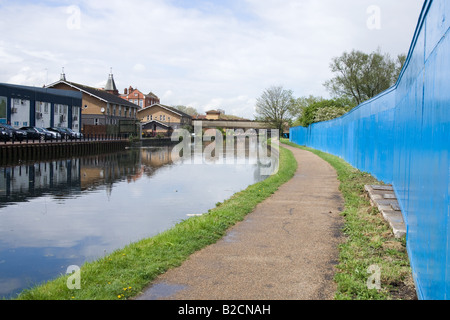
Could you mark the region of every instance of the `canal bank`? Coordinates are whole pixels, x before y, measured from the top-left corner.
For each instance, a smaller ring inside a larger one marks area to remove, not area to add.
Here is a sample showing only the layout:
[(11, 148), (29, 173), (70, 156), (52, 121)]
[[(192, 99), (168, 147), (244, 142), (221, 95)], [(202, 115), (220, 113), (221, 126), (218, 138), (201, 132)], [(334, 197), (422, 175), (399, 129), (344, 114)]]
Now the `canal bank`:
[[(32, 300), (52, 299), (63, 300), (77, 299), (82, 300), (105, 300), (130, 298), (136, 295), (159, 275), (179, 265), (195, 252), (219, 240), (225, 233), (227, 229), (242, 219), (255, 208), (257, 204), (273, 194), (279, 186), (291, 179), (295, 171), (297, 165), (291, 153), (284, 149), (280, 150), (280, 169), (277, 174), (250, 186), (246, 189), (236, 193), (226, 200), (216, 203), (216, 207), (207, 212), (200, 211), (196, 212), (204, 215), (187, 218), (172, 228), (153, 237), (133, 243), (98, 260), (84, 264), (80, 269), (81, 290), (70, 290), (67, 286), (67, 277), (62, 277), (22, 293), (17, 299)], [(123, 228), (123, 236), (128, 234), (127, 228)], [(210, 174), (205, 174), (210, 178)], [(203, 182), (200, 187), (204, 186)]]
[[(244, 219), (248, 213), (253, 212), (257, 204), (272, 196), (280, 186), (291, 179), (297, 169), (297, 162), (288, 150), (281, 148), (280, 169), (278, 174), (243, 191), (236, 194), (202, 216), (189, 219), (178, 224), (172, 229), (153, 237), (128, 246), (95, 262), (84, 265), (81, 270), (81, 290), (67, 290), (67, 277), (63, 277), (23, 293), (18, 299), (31, 300), (51, 299), (64, 300), (117, 300), (130, 299), (144, 292), (149, 294), (149, 298), (169, 299), (171, 295), (189, 288), (181, 285), (169, 285), (157, 282), (158, 277), (167, 271), (178, 267), (194, 253), (219, 241), (233, 242), (236, 235), (231, 231), (227, 232), (235, 223)], [(342, 215), (345, 219), (343, 234), (346, 240), (339, 247), (339, 261), (329, 261), (328, 266), (338, 270), (335, 276), (337, 286), (336, 299), (416, 299), (408, 258), (403, 239), (395, 239), (391, 230), (377, 210), (371, 207), (370, 202), (364, 191), (364, 184), (379, 183), (370, 175), (360, 172), (340, 159), (312, 149), (291, 145), (315, 154), (332, 165), (337, 172), (341, 191), (345, 200), (345, 207)], [(381, 290), (369, 289), (366, 281), (372, 274), (360, 271), (370, 270), (371, 265), (381, 267)], [(292, 233), (291, 224), (285, 223), (283, 231)], [(146, 290), (148, 283), (157, 284)], [(253, 258), (255, 264), (265, 262)], [(271, 261), (265, 261), (270, 267)], [(304, 166), (300, 160), (300, 167)]]
[(4, 144), (0, 144), (0, 165), (10, 165), (15, 163), (29, 161), (29, 160), (38, 161), (68, 157), (85, 156), (91, 154), (113, 152), (123, 150), (130, 145), (129, 140), (90, 140), (86, 141), (69, 141), (25, 143)]

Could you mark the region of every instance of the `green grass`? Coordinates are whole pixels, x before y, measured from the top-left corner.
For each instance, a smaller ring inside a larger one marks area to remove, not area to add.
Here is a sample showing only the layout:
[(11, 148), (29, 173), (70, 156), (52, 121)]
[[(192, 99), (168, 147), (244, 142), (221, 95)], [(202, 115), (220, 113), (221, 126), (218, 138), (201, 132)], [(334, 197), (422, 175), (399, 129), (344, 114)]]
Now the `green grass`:
[[(345, 210), (341, 213), (345, 219), (345, 225), (343, 231), (346, 241), (339, 247), (340, 257), (338, 271), (335, 277), (338, 287), (335, 299), (340, 300), (383, 300), (414, 299), (415, 294), (408, 255), (407, 255), (405, 238), (399, 239), (395, 238), (389, 226), (377, 209), (371, 206), (368, 196), (364, 189), (364, 185), (383, 184), (369, 174), (359, 171), (340, 158), (311, 148), (301, 147), (283, 139), (282, 143), (312, 152), (331, 164), (337, 172), (340, 183), (340, 190), (345, 200)], [(368, 289), (367, 282), (369, 276), (368, 267), (376, 264), (381, 269), (381, 290)]]
[(159, 275), (164, 273), (170, 269), (181, 265), (189, 256), (207, 246), (216, 242), (223, 237), (228, 229), (241, 220), (254, 209), (256, 205), (272, 195), (283, 184), (292, 178), (297, 168), (297, 163), (291, 152), (280, 147), (280, 168), (277, 174), (272, 176), (261, 182), (251, 186), (222, 203), (218, 203), (217, 207), (200, 217), (195, 217), (182, 221), (173, 228), (154, 237), (137, 242), (96, 261), (84, 264), (80, 269), (81, 289), (70, 290), (67, 286), (68, 276), (64, 275), (56, 279), (30, 289), (26, 290), (16, 298), (20, 300), (123, 300), (136, 296)]

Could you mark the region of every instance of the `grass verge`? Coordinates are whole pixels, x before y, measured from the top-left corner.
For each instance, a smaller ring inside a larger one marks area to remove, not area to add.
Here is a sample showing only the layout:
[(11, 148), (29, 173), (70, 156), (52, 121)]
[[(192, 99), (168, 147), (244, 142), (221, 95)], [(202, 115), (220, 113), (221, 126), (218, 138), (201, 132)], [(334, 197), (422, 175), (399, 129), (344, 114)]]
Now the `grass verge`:
[[(407, 300), (416, 299), (416, 295), (409, 260), (406, 249), (406, 240), (395, 238), (389, 226), (380, 213), (377, 208), (371, 206), (370, 201), (364, 187), (365, 185), (384, 184), (367, 173), (359, 171), (340, 158), (314, 149), (299, 146), (282, 138), (282, 143), (314, 153), (332, 165), (337, 172), (340, 183), (340, 190), (345, 200), (345, 209), (342, 214), (345, 219), (345, 225), (343, 231), (346, 240), (340, 246), (340, 262), (337, 267), (338, 271), (335, 277), (338, 287), (335, 299), (340, 300)], [(368, 289), (367, 280), (374, 275), (368, 272), (370, 266), (377, 266), (380, 271), (381, 289)]]
[(63, 275), (56, 279), (22, 292), (16, 299), (20, 300), (124, 300), (135, 296), (159, 275), (172, 268), (179, 266), (193, 253), (207, 246), (216, 242), (223, 237), (228, 229), (238, 222), (243, 220), (246, 215), (253, 211), (256, 205), (272, 195), (279, 187), (292, 178), (297, 168), (297, 163), (291, 152), (284, 148), (280, 148), (280, 167), (278, 173), (257, 184), (251, 186), (227, 200), (219, 204), (205, 215), (184, 220), (173, 228), (154, 237), (134, 243), (94, 262), (87, 263), (82, 266), (80, 271), (81, 289), (69, 290), (67, 284), (69, 276)]

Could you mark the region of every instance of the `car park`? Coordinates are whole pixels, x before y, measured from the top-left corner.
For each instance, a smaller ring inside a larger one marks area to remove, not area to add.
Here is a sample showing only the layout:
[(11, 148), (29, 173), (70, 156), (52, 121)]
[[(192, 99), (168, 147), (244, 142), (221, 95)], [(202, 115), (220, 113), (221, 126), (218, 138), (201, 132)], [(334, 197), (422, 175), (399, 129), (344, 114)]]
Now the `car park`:
[(18, 141), (22, 141), (26, 139), (27, 138), (27, 134), (25, 131), (17, 129), (8, 124), (0, 124), (0, 128), (4, 128), (5, 129), (9, 132), (12, 132), (12, 139)]

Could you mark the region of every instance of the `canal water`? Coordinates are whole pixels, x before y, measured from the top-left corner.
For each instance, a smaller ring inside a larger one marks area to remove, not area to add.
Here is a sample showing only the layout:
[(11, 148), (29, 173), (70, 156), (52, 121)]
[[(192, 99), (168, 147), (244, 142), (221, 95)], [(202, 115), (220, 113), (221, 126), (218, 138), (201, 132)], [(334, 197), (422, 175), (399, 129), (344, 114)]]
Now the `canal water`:
[(85, 262), (94, 260), (134, 242), (156, 235), (193, 215), (205, 213), (234, 194), (267, 177), (261, 175), (260, 165), (247, 152), (245, 161), (238, 161), (233, 165), (178, 163), (171, 161), (172, 147), (135, 147), (123, 152), (35, 163), (30, 163), (0, 168), (0, 297), (11, 298), (25, 289), (66, 273), (69, 266), (82, 266)]

